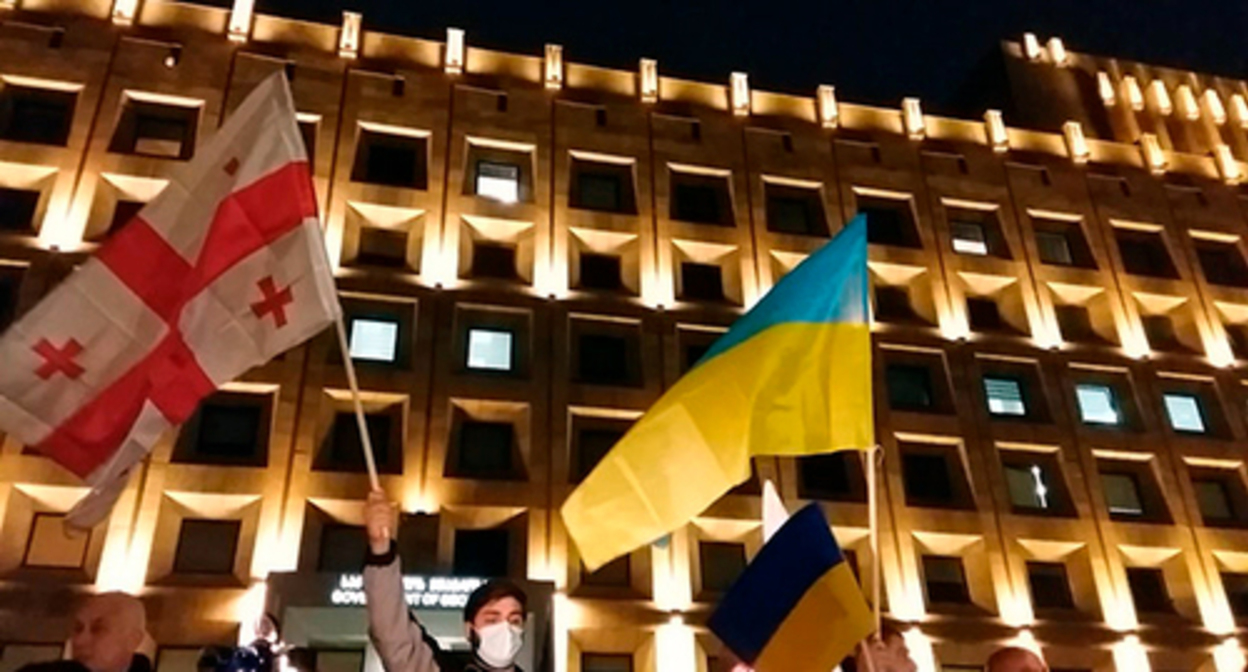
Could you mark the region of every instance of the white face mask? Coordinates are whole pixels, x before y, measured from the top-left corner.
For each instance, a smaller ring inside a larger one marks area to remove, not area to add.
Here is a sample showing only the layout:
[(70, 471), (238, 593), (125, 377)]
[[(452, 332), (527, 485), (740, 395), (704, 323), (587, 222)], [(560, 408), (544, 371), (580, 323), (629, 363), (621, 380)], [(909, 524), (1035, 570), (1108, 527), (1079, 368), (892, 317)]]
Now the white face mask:
[(524, 628), (504, 622), (500, 622), (482, 627), (476, 631), (478, 640), (477, 654), (483, 662), (494, 668), (506, 668), (511, 666), (523, 645)]

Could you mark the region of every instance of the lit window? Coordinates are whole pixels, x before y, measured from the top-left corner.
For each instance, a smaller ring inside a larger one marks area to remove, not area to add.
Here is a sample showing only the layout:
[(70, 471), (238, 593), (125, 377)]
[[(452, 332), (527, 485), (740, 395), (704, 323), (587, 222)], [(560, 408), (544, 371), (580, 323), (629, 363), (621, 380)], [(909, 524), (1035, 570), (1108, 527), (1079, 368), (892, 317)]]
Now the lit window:
[(398, 326), (396, 322), (367, 319), (354, 319), (351, 324), (351, 331), (349, 348), (352, 359), (386, 362), (394, 362), (397, 354)]
[(1013, 506), (1019, 509), (1048, 509), (1050, 505), (1048, 496), (1049, 490), (1045, 482), (1043, 469), (1038, 465), (1031, 465), (1030, 468), (1019, 466), (1009, 466), (1005, 468), (1010, 499)]
[(984, 256), (988, 254), (988, 248), (984, 230), (980, 224), (972, 222), (952, 222), (952, 228), (953, 248), (957, 253)]
[(1163, 394), (1164, 401), (1171, 426), (1177, 432), (1204, 433), (1206, 429), (1198, 399), (1194, 395), (1184, 394)]
[(512, 367), (512, 345), (513, 335), (507, 331), (503, 331), (480, 329), (471, 329), (469, 333), (468, 356), (467, 366), (471, 369), (498, 371), (510, 371)]
[(482, 161), (477, 164), (476, 191), (477, 195), (497, 200), (504, 203), (516, 203), (519, 199), (520, 169), (518, 165)]
[(1081, 419), (1085, 423), (1094, 424), (1117, 425), (1121, 420), (1114, 393), (1110, 387), (1098, 384), (1081, 384), (1076, 386), (1076, 392)]
[(1026, 407), (1023, 397), (1021, 385), (1017, 380), (1006, 378), (984, 378), (984, 385), (990, 413), (994, 415), (1017, 416), (1026, 416)]
[(1111, 514), (1134, 516), (1144, 516), (1144, 509), (1140, 498), (1138, 482), (1133, 475), (1120, 473), (1102, 473), (1101, 479), (1108, 508)]

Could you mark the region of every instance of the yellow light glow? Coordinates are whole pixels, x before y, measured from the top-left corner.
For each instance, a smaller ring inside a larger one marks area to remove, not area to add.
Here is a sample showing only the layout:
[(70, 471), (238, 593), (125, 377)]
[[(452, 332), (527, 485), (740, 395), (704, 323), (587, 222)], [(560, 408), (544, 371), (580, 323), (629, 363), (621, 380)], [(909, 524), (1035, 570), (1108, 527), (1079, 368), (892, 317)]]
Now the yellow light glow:
[(911, 627), (904, 630), (902, 635), (911, 658), (916, 664), (919, 672), (940, 672), (936, 661), (931, 641), (926, 635), (917, 628)]
[(1229, 146), (1223, 143), (1219, 143), (1213, 147), (1213, 154), (1220, 174), (1225, 182), (1229, 184), (1235, 184), (1239, 182), (1242, 176), (1242, 172), (1239, 164), (1233, 155)]
[(1170, 115), (1173, 111), (1173, 105), (1165, 85), (1161, 80), (1154, 80), (1149, 87), (1149, 93), (1153, 104), (1159, 113), (1166, 116)]
[(1069, 55), (1065, 48), (1062, 40), (1058, 37), (1051, 37), (1048, 43), (1048, 48), (1051, 59), (1057, 66), (1065, 66), (1069, 60)]
[(658, 73), (658, 65), (656, 60), (647, 58), (642, 58), (639, 62), (639, 73), (640, 77), (639, 94), (643, 103), (652, 104), (657, 102), (659, 96)]
[(353, 59), (358, 58), (362, 20), (362, 14), (356, 12), (344, 11), (339, 43), (339, 55), (344, 58)]
[(561, 590), (557, 590), (552, 596), (552, 609), (551, 622), (553, 643), (554, 667), (555, 672), (566, 672), (568, 657), (569, 638), (568, 633), (574, 624), (570, 622), (570, 612), (567, 595)]
[(1037, 61), (1041, 56), (1041, 49), (1039, 41), (1035, 34), (1028, 32), (1023, 35), (1023, 53), (1027, 60)]
[(730, 78), (730, 99), (731, 105), (734, 115), (739, 116), (747, 116), (750, 112), (750, 93), (747, 74), (740, 72), (733, 72)]
[(254, 7), (254, 0), (234, 0), (233, 8), (230, 15), (228, 27), (228, 38), (232, 41), (242, 43), (248, 41), (251, 30)]
[(464, 54), (465, 50), (464, 45), (464, 30), (456, 28), (447, 28), (447, 35), (444, 68), (447, 74), (457, 75), (463, 72), (465, 59)]
[(1145, 102), (1142, 90), (1137, 79), (1134, 76), (1128, 75), (1123, 78), (1123, 85), (1126, 91), (1127, 100), (1134, 111), (1140, 111), (1144, 109)]
[(1228, 639), (1217, 646), (1213, 651), (1214, 664), (1217, 672), (1242, 672), (1248, 664), (1243, 651), (1239, 647), (1238, 642), (1233, 639)]
[(659, 627), (655, 634), (655, 644), (657, 664), (657, 672), (687, 672), (697, 669), (696, 652), (696, 644), (693, 631), (689, 627), (682, 624), (669, 623)]
[(996, 153), (1003, 153), (1009, 151), (1009, 139), (1002, 112), (998, 110), (987, 110), (984, 116), (986, 133), (989, 143)]
[(817, 111), (820, 122), (823, 128), (830, 129), (836, 128), (839, 123), (839, 110), (834, 86), (828, 85), (820, 85), (817, 90)]
[(1065, 139), (1068, 154), (1073, 161), (1078, 164), (1083, 164), (1087, 162), (1089, 158), (1089, 150), (1081, 123), (1074, 121), (1067, 121), (1063, 126), (1063, 132)]
[(926, 134), (926, 126), (922, 111), (920, 100), (918, 98), (910, 97), (902, 100), (903, 125), (909, 138), (913, 140), (922, 140)]
[[(113, 7), (112, 15), (112, 20), (115, 25), (122, 26), (129, 26), (133, 24), (137, 11), (138, 0), (116, 0)], [(0, 0), (0, 7), (13, 7), (15, 2), (6, 2)]]
[(258, 627), (266, 611), (267, 591), (267, 582), (263, 579), (254, 583), (235, 604), (235, 618), (239, 624), (239, 637), (238, 644), (243, 645), (249, 644), (259, 639)]
[(1112, 646), (1112, 653), (1116, 669), (1121, 671), (1142, 672), (1150, 672), (1151, 668), (1147, 654), (1138, 637), (1131, 633)]
[(1164, 174), (1168, 167), (1168, 160), (1160, 145), (1159, 141), (1156, 135), (1151, 133), (1145, 133), (1140, 136), (1139, 141), (1144, 160), (1152, 173), (1157, 175)]
[(1097, 76), (1098, 93), (1104, 105), (1108, 107), (1113, 107), (1116, 103), (1116, 95), (1112, 80), (1107, 72), (1103, 71), (1098, 71)]
[(563, 46), (556, 44), (545, 44), (545, 51), (544, 76), (545, 87), (550, 90), (558, 90), (562, 88), (564, 75), (563, 60)]
[(1190, 85), (1184, 84), (1177, 87), (1175, 94), (1180, 113), (1188, 120), (1194, 121), (1200, 118), (1200, 109)]
[(1236, 93), (1230, 97), (1231, 109), (1234, 115), (1235, 121), (1243, 128), (1248, 129), (1248, 102), (1242, 94)]
[(1215, 90), (1211, 89), (1207, 89), (1203, 94), (1204, 106), (1211, 119), (1218, 125), (1224, 125), (1227, 121), (1227, 115), (1225, 107), (1222, 102), (1221, 98)]

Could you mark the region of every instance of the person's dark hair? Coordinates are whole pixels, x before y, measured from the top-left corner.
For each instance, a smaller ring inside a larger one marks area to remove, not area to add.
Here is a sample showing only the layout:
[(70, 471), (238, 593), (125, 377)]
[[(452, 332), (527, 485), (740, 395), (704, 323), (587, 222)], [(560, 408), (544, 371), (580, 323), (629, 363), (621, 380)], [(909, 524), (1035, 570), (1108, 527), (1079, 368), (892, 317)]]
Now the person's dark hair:
[(904, 637), (902, 632), (895, 622), (888, 620), (882, 620), (878, 636), (881, 641), (886, 642), (891, 639)]
[(470, 595), (464, 608), (464, 622), (469, 623), (473, 621), (480, 610), (489, 603), (509, 597), (516, 599), (520, 604), (522, 610), (527, 610), (527, 597), (524, 591), (517, 585), (506, 579), (495, 579), (486, 582), (473, 591)]

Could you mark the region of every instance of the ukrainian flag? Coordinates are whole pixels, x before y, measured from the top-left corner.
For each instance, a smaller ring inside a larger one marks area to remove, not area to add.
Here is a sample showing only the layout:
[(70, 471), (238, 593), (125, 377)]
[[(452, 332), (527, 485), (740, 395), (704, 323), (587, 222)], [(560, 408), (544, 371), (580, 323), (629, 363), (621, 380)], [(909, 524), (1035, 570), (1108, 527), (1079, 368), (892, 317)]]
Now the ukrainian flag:
[(818, 504), (811, 504), (792, 517), (767, 543), (726, 594), (708, 624), (717, 637), (756, 672), (823, 672), (834, 669), (874, 628), (872, 614)]
[(861, 214), (833, 239), (778, 282), (764, 298), (719, 339), (697, 365), (664, 394), (607, 455), (565, 502), (561, 514), (587, 568), (595, 569), (686, 524), (749, 475), (752, 455), (798, 456), (873, 446), (866, 220)]

